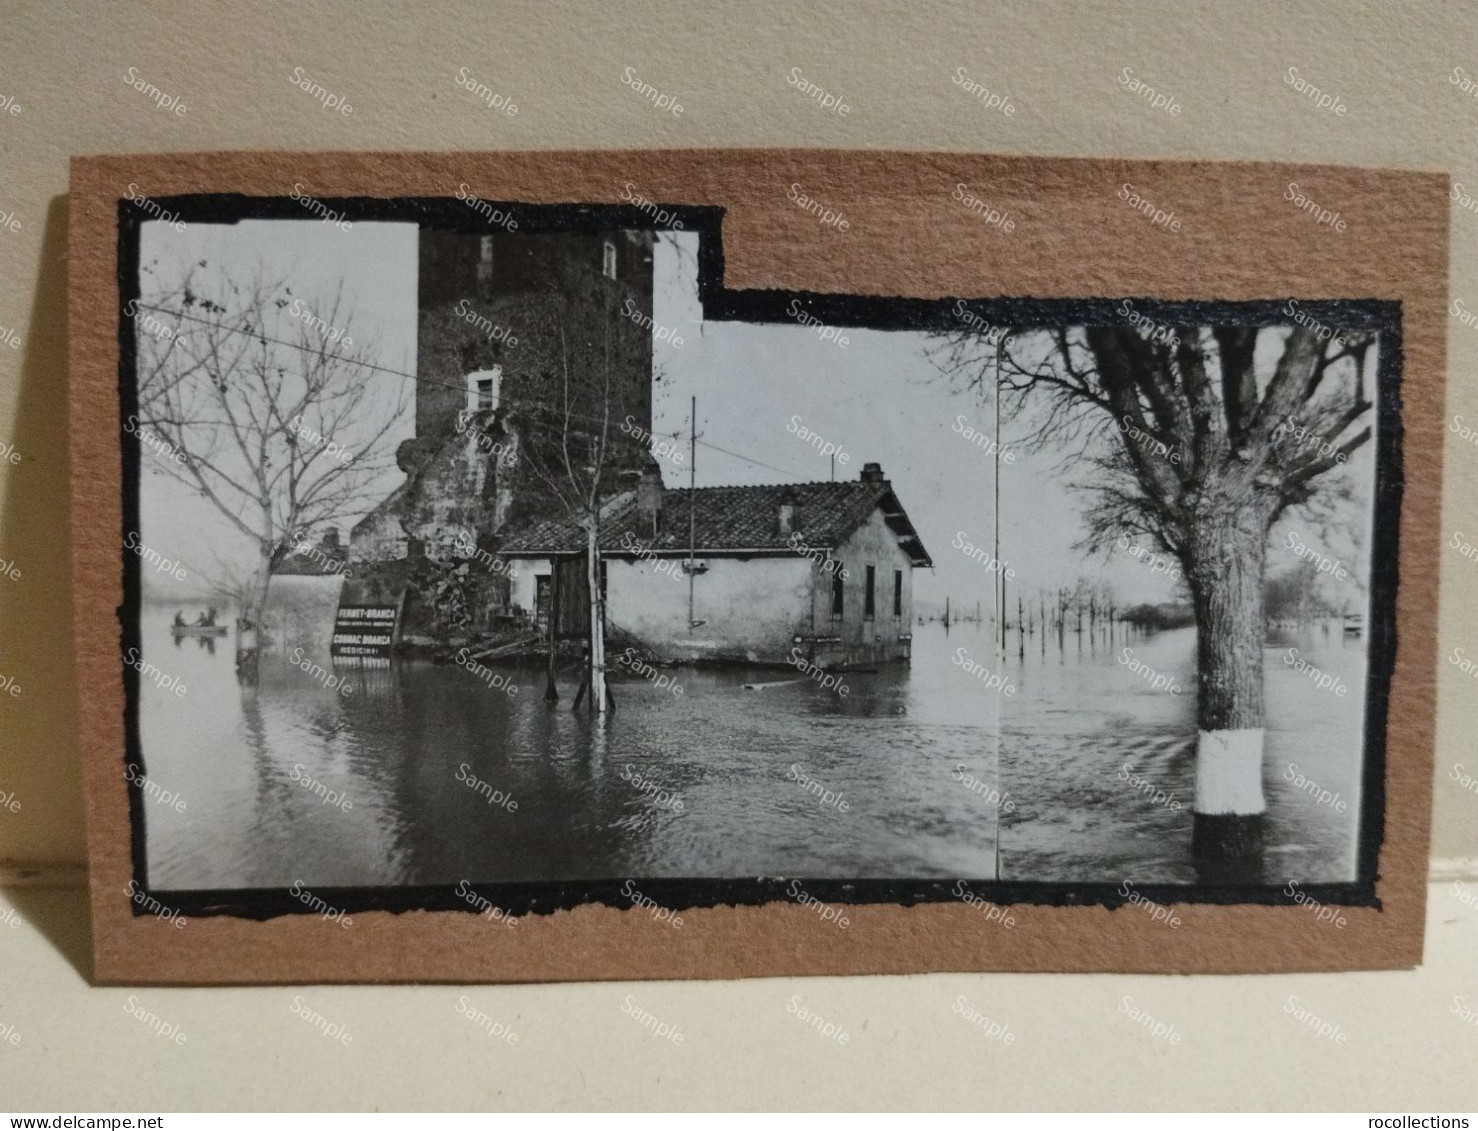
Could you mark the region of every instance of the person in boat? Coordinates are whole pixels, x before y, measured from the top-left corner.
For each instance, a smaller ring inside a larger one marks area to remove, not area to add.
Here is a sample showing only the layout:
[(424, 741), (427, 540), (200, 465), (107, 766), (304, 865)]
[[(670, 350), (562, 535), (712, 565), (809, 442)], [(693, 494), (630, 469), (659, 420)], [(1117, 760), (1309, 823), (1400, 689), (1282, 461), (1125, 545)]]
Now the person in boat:
[(209, 607), (206, 622), (207, 626), (215, 626), (217, 622), (217, 609), (214, 607)]
[(182, 610), (178, 610), (174, 619), (174, 627), (186, 627), (187, 622), (186, 621)]

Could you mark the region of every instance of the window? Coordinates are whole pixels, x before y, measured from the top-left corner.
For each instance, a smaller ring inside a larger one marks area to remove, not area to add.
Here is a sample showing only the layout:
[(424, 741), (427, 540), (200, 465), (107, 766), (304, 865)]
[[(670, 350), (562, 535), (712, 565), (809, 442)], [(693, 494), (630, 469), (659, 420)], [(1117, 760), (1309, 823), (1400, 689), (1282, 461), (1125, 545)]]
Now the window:
[(466, 407), (470, 411), (479, 411), (494, 410), (499, 408), (501, 383), (501, 367), (495, 367), (490, 370), (479, 370), (467, 375), (468, 398)]
[(486, 284), (491, 281), (493, 274), (493, 249), (494, 245), (493, 236), (489, 235), (483, 235), (480, 240), (479, 257), (477, 268), (477, 277), (479, 284)]
[(832, 609), (831, 614), (833, 619), (842, 619), (844, 604), (844, 582), (839, 570), (832, 577)]
[(614, 243), (606, 241), (603, 246), (603, 263), (602, 268), (604, 276), (614, 281), (617, 277), (617, 249)]
[(872, 619), (875, 615), (875, 591), (876, 569), (874, 565), (866, 565), (865, 607), (864, 612), (865, 618)]
[(903, 571), (895, 569), (894, 576), (893, 614), (895, 618), (903, 616)]

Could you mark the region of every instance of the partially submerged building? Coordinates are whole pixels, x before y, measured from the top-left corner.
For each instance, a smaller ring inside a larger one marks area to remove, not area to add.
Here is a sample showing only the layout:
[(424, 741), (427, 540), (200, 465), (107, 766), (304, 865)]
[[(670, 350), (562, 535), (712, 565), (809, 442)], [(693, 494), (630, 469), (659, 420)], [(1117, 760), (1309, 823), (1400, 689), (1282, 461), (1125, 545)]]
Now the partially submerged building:
[[(602, 520), (599, 538), (607, 621), (612, 641), (635, 640), (647, 653), (665, 660), (784, 664), (797, 655), (822, 666), (846, 666), (909, 659), (913, 633), (912, 571), (933, 563), (880, 465), (869, 462), (855, 481), (681, 489), (664, 488), (658, 468), (649, 462), (635, 489), (615, 499)], [(517, 568), (510, 603), (528, 617), (546, 624), (558, 587), (554, 578), (575, 575), (586, 556), (587, 531), (574, 520), (550, 517), (504, 531), (500, 549)]]

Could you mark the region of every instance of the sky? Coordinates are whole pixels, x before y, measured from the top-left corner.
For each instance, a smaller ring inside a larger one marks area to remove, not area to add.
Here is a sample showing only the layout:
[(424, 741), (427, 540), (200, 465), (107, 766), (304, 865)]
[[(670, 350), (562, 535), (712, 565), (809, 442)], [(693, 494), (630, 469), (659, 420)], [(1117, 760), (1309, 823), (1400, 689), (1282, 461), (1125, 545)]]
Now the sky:
[[(1000, 435), (1016, 461), (1002, 468), (1001, 547), (994, 551), (995, 459), (960, 434), (958, 417), (987, 435), (995, 430), (991, 405), (952, 384), (927, 355), (931, 338), (915, 331), (842, 330), (846, 346), (798, 323), (704, 322), (697, 296), (697, 233), (673, 233), (658, 239), (655, 253), (653, 434), (682, 451), (682, 461), (659, 459), (668, 487), (764, 484), (828, 480), (834, 468), (819, 444), (837, 446), (836, 479), (856, 479), (867, 461), (880, 463), (935, 564), (914, 574), (916, 600), (990, 604), (993, 575), (955, 544), (979, 546), (1013, 572), (1013, 593), (1069, 586), (1085, 571), (1114, 586), (1122, 604), (1170, 600), (1177, 591), (1168, 579), (1125, 552), (1087, 562), (1070, 548), (1083, 536), (1082, 496), (1068, 488), (1083, 472), (1062, 462), (1062, 453), (1016, 443), (1009, 423)], [(155, 221), (143, 225), (141, 259), (163, 270), (204, 260), (245, 279), (263, 264), (311, 306), (343, 284), (355, 316), (352, 333), (378, 366), (413, 375), (416, 355), (418, 243), (414, 224), (354, 222), (350, 232), (313, 220), (242, 221), (236, 225), (190, 224), (183, 234)], [(196, 494), (156, 474), (142, 496), (141, 533), (146, 544), (189, 563), (248, 549), (223, 516)], [(1362, 546), (1348, 541), (1324, 547), (1314, 531), (1298, 528), (1302, 540), (1364, 570)], [(1368, 485), (1374, 472), (1369, 444), (1345, 472)], [(689, 398), (697, 397), (697, 460), (688, 457)], [(391, 446), (414, 432), (409, 413), (391, 438)], [(390, 494), (404, 476), (392, 469), (379, 497)], [(397, 382), (410, 379), (375, 371), (366, 380)], [(1269, 554), (1272, 568), (1294, 563)]]

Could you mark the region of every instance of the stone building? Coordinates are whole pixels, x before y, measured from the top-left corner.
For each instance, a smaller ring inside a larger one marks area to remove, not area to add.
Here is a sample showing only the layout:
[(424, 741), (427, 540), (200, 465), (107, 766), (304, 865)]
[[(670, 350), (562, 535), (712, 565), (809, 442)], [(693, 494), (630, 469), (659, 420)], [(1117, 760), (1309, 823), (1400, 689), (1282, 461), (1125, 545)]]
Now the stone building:
[[(635, 488), (613, 501), (600, 530), (607, 621), (612, 641), (631, 641), (662, 660), (786, 664), (797, 654), (823, 667), (909, 660), (912, 635), (912, 571), (933, 563), (879, 464), (867, 463), (857, 481), (680, 489), (665, 489), (657, 466), (649, 463)], [(553, 517), (506, 530), (501, 550), (517, 568), (509, 603), (523, 615), (547, 624), (556, 563), (584, 559), (587, 534), (577, 523)]]
[(401, 609), (402, 636), (411, 642), (434, 643), (458, 634), (493, 633), (515, 626), (509, 612), (511, 577), (497, 565), (501, 533), (509, 524), (567, 510), (580, 485), (559, 480), (563, 449), (589, 450), (601, 419), (615, 439), (603, 450), (599, 472), (612, 493), (630, 485), (646, 453), (617, 429), (625, 418), (646, 429), (651, 417), (653, 234), (641, 231), (473, 234), (422, 229), (419, 242), (418, 333), (414, 434), (396, 453), (406, 481), (353, 528), (348, 551), (353, 577), (345, 583), (344, 604), (394, 604)]

